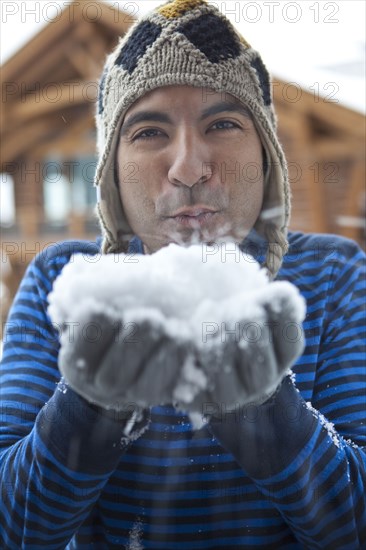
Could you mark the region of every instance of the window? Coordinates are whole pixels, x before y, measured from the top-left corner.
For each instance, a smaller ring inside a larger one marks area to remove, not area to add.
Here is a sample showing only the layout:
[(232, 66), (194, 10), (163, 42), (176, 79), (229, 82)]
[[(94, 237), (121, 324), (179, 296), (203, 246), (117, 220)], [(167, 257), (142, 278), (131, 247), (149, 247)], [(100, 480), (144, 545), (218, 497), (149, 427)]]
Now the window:
[(14, 181), (11, 175), (6, 173), (0, 173), (0, 222), (2, 228), (8, 228), (12, 227), (15, 223), (16, 218), (15, 211), (14, 183)]
[(60, 225), (65, 223), (70, 212), (71, 206), (71, 202), (70, 183), (63, 170), (63, 163), (54, 160), (46, 162), (43, 169), (44, 208), (46, 221), (53, 225)]
[(96, 202), (95, 191), (93, 185), (97, 161), (94, 156), (84, 156), (67, 163), (69, 167), (69, 178), (72, 190), (72, 210), (77, 214), (82, 214), (87, 215), (93, 211)]

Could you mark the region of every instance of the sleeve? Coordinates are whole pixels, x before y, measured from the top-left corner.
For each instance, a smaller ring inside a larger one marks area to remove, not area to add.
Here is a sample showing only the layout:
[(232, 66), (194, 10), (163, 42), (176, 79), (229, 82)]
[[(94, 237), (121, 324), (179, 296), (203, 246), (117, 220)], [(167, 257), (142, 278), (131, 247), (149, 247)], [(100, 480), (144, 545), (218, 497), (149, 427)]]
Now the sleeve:
[(53, 326), (47, 314), (47, 295), (61, 266), (55, 263), (62, 260), (47, 261), (39, 256), (32, 262), (25, 275), (11, 309), (4, 331), (4, 347), (0, 370), (1, 419), (0, 424), (0, 479), (2, 497), (0, 507), (0, 547), (10, 550), (22, 548), (64, 548), (84, 521), (118, 463), (128, 443), (127, 432), (133, 425), (130, 437), (137, 437), (147, 426), (147, 413), (143, 413), (142, 418), (136, 418), (135, 412), (125, 410), (115, 416), (89, 404), (61, 382), (57, 364), (59, 345), (57, 327)]
[(354, 243), (345, 240), (341, 252), (341, 258), (334, 262), (317, 362), (317, 369), (312, 402), (305, 402), (296, 387), (291, 376), (286, 377), (274, 397), (262, 405), (248, 408), (241, 414), (236, 411), (211, 420), (209, 427), (225, 448), (233, 454), (239, 464), (260, 490), (279, 511), (297, 539), (307, 549), (360, 549), (366, 547), (366, 431), (365, 299), (365, 255)]

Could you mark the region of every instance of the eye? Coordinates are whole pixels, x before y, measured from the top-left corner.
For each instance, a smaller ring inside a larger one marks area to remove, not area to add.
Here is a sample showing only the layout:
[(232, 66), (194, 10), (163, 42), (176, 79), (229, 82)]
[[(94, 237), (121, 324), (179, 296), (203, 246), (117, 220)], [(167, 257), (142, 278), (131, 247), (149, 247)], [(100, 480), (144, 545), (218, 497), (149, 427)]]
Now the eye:
[(239, 128), (239, 125), (229, 120), (221, 120), (216, 122), (209, 128), (211, 129), (226, 130), (230, 130), (234, 129)]
[(160, 137), (164, 135), (163, 134), (160, 130), (152, 128), (150, 129), (146, 129), (138, 133), (133, 137), (132, 141), (139, 140), (147, 140), (152, 139), (156, 137)]

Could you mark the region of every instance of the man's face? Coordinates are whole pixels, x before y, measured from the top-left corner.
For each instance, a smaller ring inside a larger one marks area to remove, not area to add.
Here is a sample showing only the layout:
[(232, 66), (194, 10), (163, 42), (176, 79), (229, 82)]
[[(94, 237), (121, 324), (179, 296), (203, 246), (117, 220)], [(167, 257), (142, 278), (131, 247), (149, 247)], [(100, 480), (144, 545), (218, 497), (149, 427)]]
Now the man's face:
[(212, 242), (220, 238), (230, 237), (240, 242), (253, 226), (260, 212), (263, 195), (262, 148), (260, 140), (249, 114), (244, 106), (230, 94), (221, 94), (205, 89), (186, 86), (168, 86), (151, 91), (135, 102), (127, 112), (122, 126), (117, 158), (120, 193), (126, 215), (133, 232), (141, 238), (149, 254), (172, 242), (183, 244), (198, 242)]

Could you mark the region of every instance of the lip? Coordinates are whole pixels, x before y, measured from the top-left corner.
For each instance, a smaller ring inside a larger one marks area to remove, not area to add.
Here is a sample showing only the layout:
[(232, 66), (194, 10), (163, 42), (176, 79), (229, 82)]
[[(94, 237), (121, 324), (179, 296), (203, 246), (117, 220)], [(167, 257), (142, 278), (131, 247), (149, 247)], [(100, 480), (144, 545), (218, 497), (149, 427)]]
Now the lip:
[(189, 229), (199, 229), (204, 227), (214, 218), (218, 211), (208, 207), (196, 205), (191, 207), (185, 207), (178, 210), (171, 216), (169, 218), (173, 220), (177, 224), (181, 227)]
[(205, 214), (213, 214), (217, 212), (217, 211), (207, 206), (195, 205), (196, 206), (188, 207), (184, 207), (180, 209), (175, 212), (170, 216), (168, 217), (175, 218), (180, 217), (185, 216), (183, 217), (197, 218), (202, 215)]

